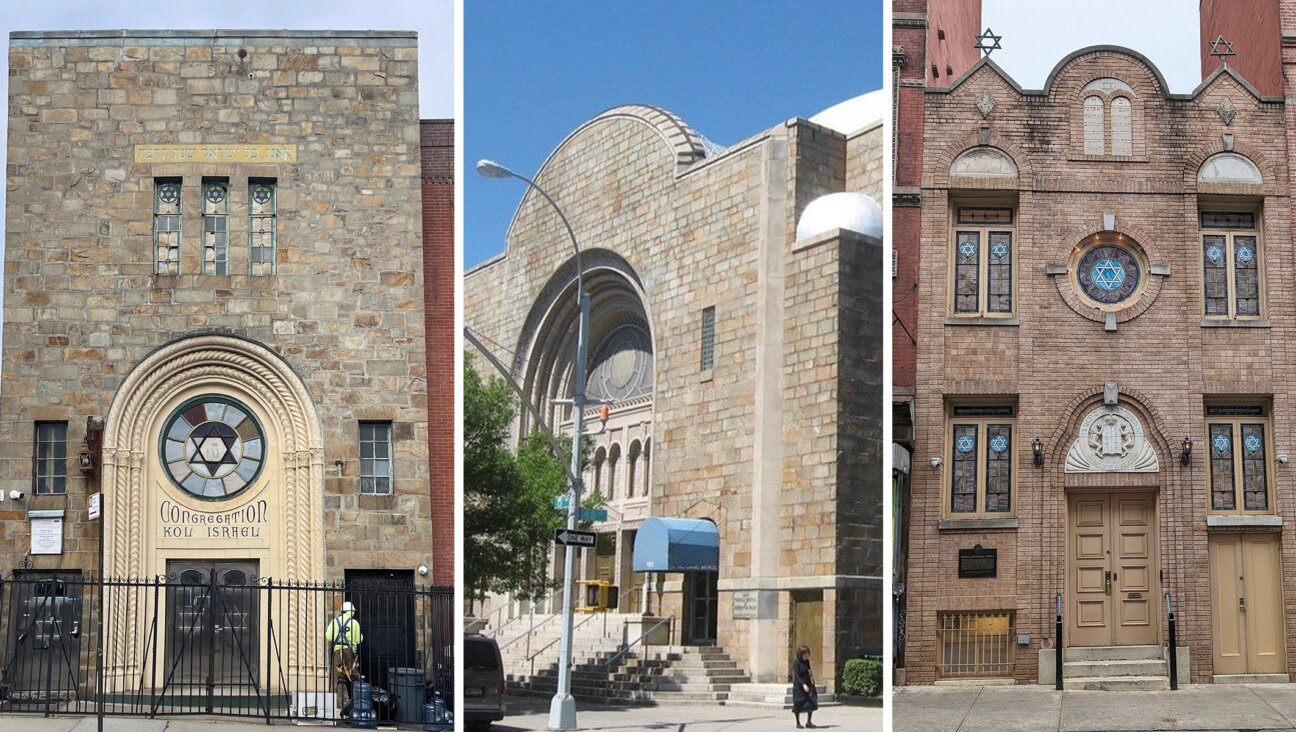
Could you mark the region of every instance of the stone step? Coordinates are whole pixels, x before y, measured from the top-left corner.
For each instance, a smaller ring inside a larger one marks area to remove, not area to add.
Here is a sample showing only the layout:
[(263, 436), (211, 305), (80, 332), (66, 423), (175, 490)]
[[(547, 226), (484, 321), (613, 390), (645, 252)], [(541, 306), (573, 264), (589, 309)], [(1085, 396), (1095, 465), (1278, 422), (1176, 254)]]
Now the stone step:
[(1169, 681), (1167, 676), (1125, 676), (1121, 677), (1087, 677), (1065, 678), (1063, 684), (1064, 690), (1132, 691), (1156, 691), (1169, 689)]
[(1064, 680), (1068, 678), (1101, 677), (1113, 677), (1168, 676), (1168, 666), (1165, 660), (1117, 660), (1115, 661), (1080, 661), (1064, 662), (1063, 667)]
[(1164, 647), (1157, 645), (1137, 645), (1133, 646), (1086, 647), (1069, 647), (1064, 649), (1063, 662), (1146, 660), (1159, 660), (1164, 658)]

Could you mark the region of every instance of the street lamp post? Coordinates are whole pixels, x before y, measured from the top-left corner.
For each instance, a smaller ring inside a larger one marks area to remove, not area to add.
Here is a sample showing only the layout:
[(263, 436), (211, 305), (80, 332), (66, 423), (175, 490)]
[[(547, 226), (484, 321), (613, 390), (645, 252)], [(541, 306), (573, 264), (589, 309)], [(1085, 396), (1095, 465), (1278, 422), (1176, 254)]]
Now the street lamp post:
[[(568, 504), (567, 529), (574, 530), (578, 529), (582, 483), (580, 460), (584, 409), (592, 403), (586, 396), (586, 368), (588, 347), (589, 297), (583, 286), (583, 269), (579, 244), (570, 223), (554, 200), (532, 180), (490, 160), (480, 160), (475, 167), (482, 176), (493, 178), (515, 178), (524, 182), (546, 200), (557, 214), (565, 227), (574, 248), (577, 279), (578, 317), (577, 351), (574, 366), (574, 389), (570, 400), (573, 416), (569, 477), (571, 482)], [(574, 618), (574, 584), (576, 548), (568, 546), (564, 550), (563, 620), (560, 643), (560, 658), (557, 688), (551, 702), (548, 726), (550, 730), (576, 730), (576, 707), (571, 692), (572, 642)], [(555, 400), (555, 403), (566, 403), (568, 400)]]

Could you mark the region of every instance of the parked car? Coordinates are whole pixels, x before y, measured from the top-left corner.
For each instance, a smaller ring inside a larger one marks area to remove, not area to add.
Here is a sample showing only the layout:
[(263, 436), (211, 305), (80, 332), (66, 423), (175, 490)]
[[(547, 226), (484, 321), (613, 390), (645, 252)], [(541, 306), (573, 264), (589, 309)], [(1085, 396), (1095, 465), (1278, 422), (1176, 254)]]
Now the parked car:
[(506, 687), (501, 655), (495, 639), (471, 633), (464, 638), (464, 681), (462, 702), (459, 706), (468, 729), (473, 732), (488, 730), (493, 722), (504, 720)]

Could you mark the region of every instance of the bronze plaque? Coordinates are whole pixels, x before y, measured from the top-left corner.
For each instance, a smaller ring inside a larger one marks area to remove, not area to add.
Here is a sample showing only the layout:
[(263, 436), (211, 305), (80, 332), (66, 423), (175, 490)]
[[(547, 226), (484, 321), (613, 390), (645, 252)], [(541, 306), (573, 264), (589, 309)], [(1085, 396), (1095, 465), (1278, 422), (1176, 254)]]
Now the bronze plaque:
[(972, 578), (993, 577), (997, 576), (997, 549), (987, 549), (978, 544), (971, 549), (960, 549), (958, 555), (959, 565), (958, 574), (959, 578)]

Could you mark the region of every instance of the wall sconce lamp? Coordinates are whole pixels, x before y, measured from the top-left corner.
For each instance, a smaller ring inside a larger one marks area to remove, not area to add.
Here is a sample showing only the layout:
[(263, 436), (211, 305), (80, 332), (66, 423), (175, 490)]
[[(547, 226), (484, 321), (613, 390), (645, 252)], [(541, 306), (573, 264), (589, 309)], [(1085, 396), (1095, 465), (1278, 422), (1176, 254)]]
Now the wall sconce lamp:
[(1187, 466), (1191, 465), (1192, 459), (1192, 441), (1189, 436), (1185, 436), (1182, 443), (1181, 460), (1181, 466)]
[(1043, 442), (1037, 437), (1031, 442), (1033, 463), (1036, 468), (1041, 468), (1044, 462), (1043, 449)]
[(78, 460), (80, 471), (85, 475), (90, 476), (94, 471), (94, 465), (93, 456), (87, 440), (83, 440), (78, 453)]

